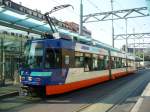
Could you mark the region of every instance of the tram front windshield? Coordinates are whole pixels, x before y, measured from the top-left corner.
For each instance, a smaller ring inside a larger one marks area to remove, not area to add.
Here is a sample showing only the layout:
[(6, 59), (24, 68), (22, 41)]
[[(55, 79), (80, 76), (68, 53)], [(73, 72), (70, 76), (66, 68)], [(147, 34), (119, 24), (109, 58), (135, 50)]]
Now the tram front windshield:
[(25, 65), (26, 65), (31, 68), (42, 68), (43, 66), (43, 55), (44, 51), (43, 53), (44, 48), (43, 47), (43, 43), (29, 43), (31, 44), (26, 44), (24, 55), (25, 55)]

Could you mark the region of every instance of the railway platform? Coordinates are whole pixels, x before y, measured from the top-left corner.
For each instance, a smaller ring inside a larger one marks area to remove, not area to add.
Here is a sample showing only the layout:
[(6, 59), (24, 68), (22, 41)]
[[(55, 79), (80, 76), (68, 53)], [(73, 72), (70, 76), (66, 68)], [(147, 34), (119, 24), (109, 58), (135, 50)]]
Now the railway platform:
[(19, 85), (5, 85), (7, 86), (0, 87), (0, 99), (6, 98), (19, 95)]
[(150, 83), (148, 83), (148, 84), (139, 98), (135, 105), (132, 109), (131, 112), (149, 112), (150, 110)]

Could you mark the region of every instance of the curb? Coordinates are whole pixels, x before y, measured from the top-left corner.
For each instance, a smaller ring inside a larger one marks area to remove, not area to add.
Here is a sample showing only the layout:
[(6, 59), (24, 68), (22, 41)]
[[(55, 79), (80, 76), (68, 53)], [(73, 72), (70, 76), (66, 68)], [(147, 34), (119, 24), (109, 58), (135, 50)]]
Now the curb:
[(150, 83), (148, 83), (141, 95), (134, 106), (133, 107), (130, 112), (139, 112), (141, 106), (144, 100), (144, 98), (148, 97), (149, 95), (150, 97)]
[(19, 92), (17, 91), (13, 91), (15, 92), (11, 92), (7, 94), (4, 94), (0, 95), (0, 100), (6, 98), (17, 96), (19, 96)]

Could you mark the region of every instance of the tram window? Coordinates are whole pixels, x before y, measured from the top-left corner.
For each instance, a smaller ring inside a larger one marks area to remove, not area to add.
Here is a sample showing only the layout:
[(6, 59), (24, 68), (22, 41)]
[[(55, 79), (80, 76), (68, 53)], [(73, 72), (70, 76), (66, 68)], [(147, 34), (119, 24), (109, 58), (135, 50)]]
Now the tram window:
[(84, 71), (86, 72), (94, 70), (93, 69), (93, 65), (92, 62), (93, 64), (92, 60), (93, 62), (91, 55), (92, 54), (86, 53), (84, 55)]
[(135, 61), (133, 59), (132, 61), (132, 67), (136, 66), (135, 65)]
[(65, 64), (68, 65), (69, 63), (69, 55), (66, 55), (65, 58)]
[[(43, 44), (41, 43), (32, 43), (30, 49), (28, 48), (30, 45), (30, 43), (28, 47), (27, 45), (26, 48), (25, 52), (26, 56), (27, 64), (30, 65), (31, 68), (39, 68), (43, 67), (42, 63), (43, 59)], [(27, 58), (27, 56), (29, 52), (29, 56)]]
[(134, 63), (132, 59), (131, 61), (131, 66), (132, 68)]
[(132, 60), (130, 60), (130, 67), (132, 67)]
[(84, 65), (84, 60), (83, 53), (77, 52), (75, 52), (75, 67), (83, 67)]
[(74, 51), (69, 49), (62, 49), (62, 67), (68, 68), (69, 67), (73, 67), (74, 65)]
[(104, 67), (105, 70), (109, 69), (109, 65), (110, 66), (112, 67), (113, 62), (111, 60), (111, 64), (110, 61), (109, 56), (105, 56), (104, 59), (105, 69)]
[(130, 59), (128, 59), (128, 67), (131, 67), (132, 63)]
[(123, 58), (122, 57), (120, 61), (121, 65), (121, 69), (123, 66), (123, 62), (122, 64), (123, 60), (122, 62)]
[(115, 60), (116, 64), (115, 68), (119, 68), (119, 58), (117, 57), (115, 57)]
[(121, 68), (122, 66), (122, 58), (118, 58), (118, 68)]
[(94, 54), (93, 55), (93, 70), (98, 70), (98, 55)]
[(135, 64), (133, 59), (132, 62), (132, 67), (134, 67), (134, 63)]
[(117, 57), (114, 57), (114, 69), (117, 68)]
[(126, 59), (124, 58), (123, 57), (122, 62), (123, 67), (126, 67)]
[(104, 70), (105, 68), (105, 63), (104, 56), (103, 55), (99, 55), (98, 60), (98, 70)]
[(121, 68), (122, 63), (121, 58), (117, 57), (116, 58), (116, 68)]
[(45, 68), (51, 68), (56, 67), (60, 67), (61, 60), (60, 55), (60, 50), (58, 49), (46, 48), (45, 57)]
[(115, 58), (113, 57), (111, 57), (111, 68), (114, 69), (115, 67)]
[(101, 61), (100, 66), (100, 70), (104, 70), (108, 69), (109, 63), (109, 61), (108, 56), (102, 56), (104, 57), (100, 59), (100, 63)]

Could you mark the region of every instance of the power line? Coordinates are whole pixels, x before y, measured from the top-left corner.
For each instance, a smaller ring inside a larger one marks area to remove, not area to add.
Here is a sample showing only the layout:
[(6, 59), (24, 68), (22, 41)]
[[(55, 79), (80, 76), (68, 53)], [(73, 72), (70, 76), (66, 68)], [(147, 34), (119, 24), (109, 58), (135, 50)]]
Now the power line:
[[(120, 8), (125, 9), (124, 6), (117, 1), (115, 0), (113, 0), (115, 4), (116, 3)], [(137, 25), (142, 28), (142, 26), (138, 24), (136, 23), (138, 23), (136, 19), (132, 20), (131, 18), (131, 20), (134, 25), (134, 26), (138, 26)], [(133, 26), (133, 25), (132, 24), (132, 26)]]
[[(102, 12), (97, 6), (97, 5), (92, 2), (91, 0), (87, 0), (93, 7)], [(117, 26), (119, 25), (115, 23), (116, 26), (122, 28), (119, 26)]]
[(102, 12), (98, 7), (98, 6), (91, 1), (92, 0), (87, 0), (94, 8)]

